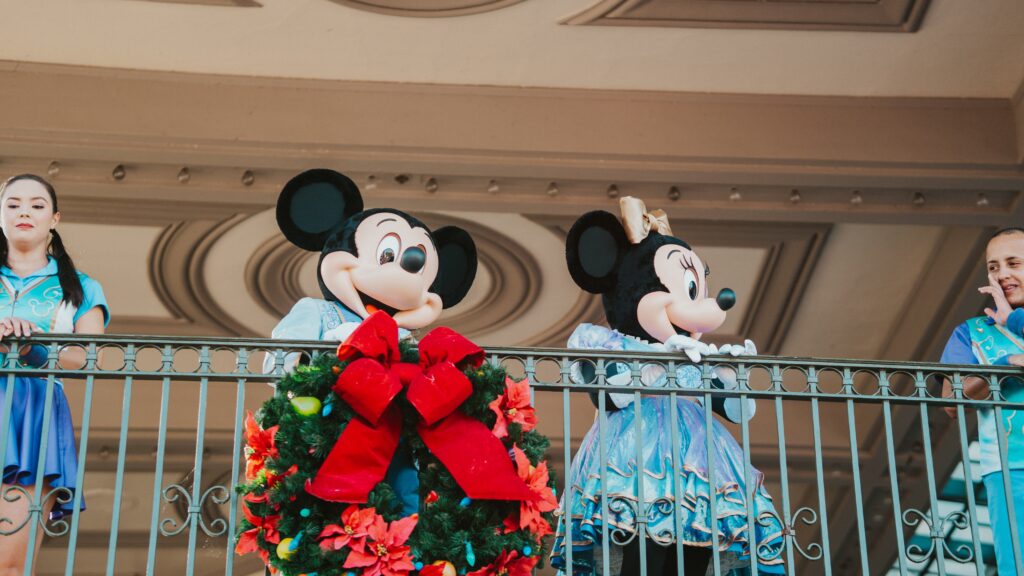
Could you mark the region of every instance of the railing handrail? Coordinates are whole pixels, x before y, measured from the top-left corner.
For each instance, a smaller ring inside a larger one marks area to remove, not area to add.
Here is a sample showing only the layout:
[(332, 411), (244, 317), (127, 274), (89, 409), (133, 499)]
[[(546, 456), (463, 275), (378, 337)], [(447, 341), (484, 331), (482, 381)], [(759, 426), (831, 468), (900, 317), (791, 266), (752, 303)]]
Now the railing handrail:
[[(56, 345), (87, 344), (94, 343), (101, 347), (108, 344), (134, 344), (138, 347), (177, 345), (184, 349), (208, 347), (214, 349), (234, 348), (261, 351), (268, 349), (304, 349), (322, 351), (335, 351), (338, 343), (310, 340), (292, 340), (267, 338), (140, 335), (110, 334), (90, 335), (49, 333), (35, 335), (28, 338), (8, 338), (6, 342), (14, 342), (20, 345), (31, 344)], [(943, 364), (935, 362), (812, 357), (806, 356), (751, 356), (707, 355), (706, 359), (713, 363), (743, 364), (749, 366), (770, 366), (797, 365), (830, 368), (846, 368), (857, 369), (874, 368), (891, 372), (925, 371), (931, 373), (945, 373), (966, 372), (971, 374), (1020, 375), (1024, 369), (1013, 366), (1003, 366), (960, 364)], [(607, 351), (550, 347), (519, 347), (483, 346), (486, 354), (508, 357), (532, 356), (542, 358), (571, 357), (578, 360), (593, 359), (617, 359), (630, 358), (669, 361), (677, 361), (686, 357), (681, 353), (632, 351)]]

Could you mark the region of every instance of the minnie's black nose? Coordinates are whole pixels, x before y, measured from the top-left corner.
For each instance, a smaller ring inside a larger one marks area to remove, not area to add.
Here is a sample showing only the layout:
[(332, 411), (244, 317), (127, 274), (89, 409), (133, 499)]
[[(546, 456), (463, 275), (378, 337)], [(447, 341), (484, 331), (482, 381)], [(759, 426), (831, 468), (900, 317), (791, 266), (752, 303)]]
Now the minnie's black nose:
[(716, 298), (716, 302), (721, 310), (726, 311), (733, 307), (736, 302), (736, 296), (734, 291), (726, 287), (719, 292)]
[(411, 273), (417, 273), (425, 266), (426, 260), (426, 255), (423, 249), (416, 247), (411, 247), (404, 252), (401, 258), (400, 265), (403, 269)]

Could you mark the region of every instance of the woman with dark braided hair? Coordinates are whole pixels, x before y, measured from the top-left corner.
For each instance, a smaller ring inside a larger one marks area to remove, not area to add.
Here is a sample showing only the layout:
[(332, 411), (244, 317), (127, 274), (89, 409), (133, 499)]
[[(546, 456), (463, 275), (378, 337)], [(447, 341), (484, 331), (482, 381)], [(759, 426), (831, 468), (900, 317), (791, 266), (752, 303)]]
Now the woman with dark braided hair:
[[(56, 229), (60, 217), (55, 190), (47, 181), (35, 175), (27, 174), (9, 178), (0, 187), (0, 348), (6, 352), (9, 339), (44, 333), (102, 334), (109, 319), (105, 298), (98, 282), (77, 271)], [(42, 475), (41, 513), (53, 519), (72, 513), (71, 497), (76, 489), (77, 465), (74, 430), (66, 397), (59, 380), (53, 386), (46, 441), (42, 447), (44, 412), (48, 386), (46, 377), (19, 376), (12, 380), (0, 378), (0, 407), (11, 401), (10, 417), (0, 424), (0, 456), (3, 460), (2, 493), (0, 500), (0, 574), (23, 573), (26, 556), (37, 553), (42, 537), (41, 529), (35, 542), (30, 542), (27, 524), (10, 534), (6, 533), (26, 519), (36, 498), (35, 490), (38, 475)], [(41, 366), (47, 362), (44, 346), (24, 346), (20, 351), (22, 364)], [(82, 366), (84, 349), (71, 347), (60, 352), (59, 363), (66, 367)]]

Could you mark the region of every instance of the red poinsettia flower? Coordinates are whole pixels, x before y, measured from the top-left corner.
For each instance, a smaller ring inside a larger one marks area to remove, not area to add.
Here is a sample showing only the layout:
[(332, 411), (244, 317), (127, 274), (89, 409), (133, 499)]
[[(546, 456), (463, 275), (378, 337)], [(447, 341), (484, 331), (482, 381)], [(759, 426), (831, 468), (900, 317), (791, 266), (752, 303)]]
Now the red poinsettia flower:
[(268, 551), (260, 547), (257, 538), (261, 531), (266, 542), (277, 545), (281, 539), (277, 526), (280, 516), (276, 515), (261, 517), (254, 515), (244, 504), (242, 508), (246, 519), (254, 527), (240, 534), (236, 546), (236, 553), (240, 555), (257, 552), (265, 564), (269, 562), (269, 555)]
[(364, 551), (365, 541), (368, 535), (368, 530), (377, 516), (374, 508), (360, 508), (356, 505), (351, 505), (341, 514), (341, 524), (335, 524), (327, 525), (318, 536), (321, 548), (325, 550), (339, 550), (346, 546), (353, 550)]
[(253, 480), (263, 468), (267, 458), (278, 458), (278, 451), (275, 444), (275, 436), (279, 427), (276, 426), (263, 430), (256, 421), (251, 411), (247, 411), (245, 423), (245, 431), (247, 442), (245, 449), (246, 465), (246, 480)]
[(505, 519), (504, 524), (506, 534), (523, 528), (533, 534), (538, 540), (545, 535), (554, 534), (550, 525), (541, 515), (556, 509), (558, 504), (553, 492), (548, 485), (549, 475), (546, 462), (542, 462), (536, 467), (532, 466), (526, 454), (516, 446), (512, 446), (518, 475), (525, 482), (536, 498), (530, 501), (521, 501), (518, 519), (511, 517)]
[(531, 576), (533, 570), (538, 561), (538, 557), (520, 557), (517, 551), (503, 551), (491, 564), (480, 569), (467, 574), (467, 576)]
[(512, 423), (519, 424), (524, 432), (531, 430), (536, 426), (537, 421), (535, 410), (530, 404), (530, 393), (529, 384), (526, 379), (516, 382), (506, 376), (506, 388), (505, 393), (497, 398), (489, 404), (490, 409), (497, 415), (497, 420), (493, 429), (494, 434), (499, 438), (505, 438), (508, 434), (508, 425)]
[(418, 515), (414, 514), (388, 524), (381, 516), (376, 515), (372, 524), (367, 528), (368, 538), (364, 550), (352, 550), (347, 558), (343, 568), (363, 568), (362, 576), (399, 576), (407, 574), (415, 568), (412, 558), (410, 547), (404, 545), (410, 536), (418, 520)]

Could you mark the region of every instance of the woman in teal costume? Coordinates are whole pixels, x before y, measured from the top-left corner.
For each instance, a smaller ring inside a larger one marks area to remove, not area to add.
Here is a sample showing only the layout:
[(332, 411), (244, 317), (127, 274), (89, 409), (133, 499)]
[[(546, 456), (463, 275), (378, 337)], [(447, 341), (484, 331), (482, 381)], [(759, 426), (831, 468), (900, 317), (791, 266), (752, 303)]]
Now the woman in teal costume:
[[(0, 340), (6, 353), (8, 339), (47, 333), (103, 334), (109, 315), (102, 289), (96, 281), (76, 270), (56, 229), (60, 217), (54, 188), (42, 178), (32, 175), (18, 175), (0, 184), (0, 290)], [(74, 430), (67, 401), (60, 381), (49, 383), (45, 377), (20, 376), (0, 379), (0, 407), (11, 401), (9, 418), (2, 423), (3, 496), (0, 500), (0, 537), (0, 573), (22, 573), (27, 553), (36, 553), (43, 537), (40, 529), (36, 542), (29, 542), (29, 530), (22, 524), (34, 499), (38, 475), (42, 475), (41, 513), (55, 519), (74, 512), (71, 503), (76, 487), (78, 466)], [(37, 345), (21, 349), (21, 364), (38, 367), (47, 364), (46, 347)], [(62, 366), (75, 367), (84, 364), (84, 350), (69, 348), (61, 352), (59, 361)], [(43, 414), (48, 394), (51, 402), (49, 413)], [(42, 445), (44, 422), (47, 426), (46, 443)]]

